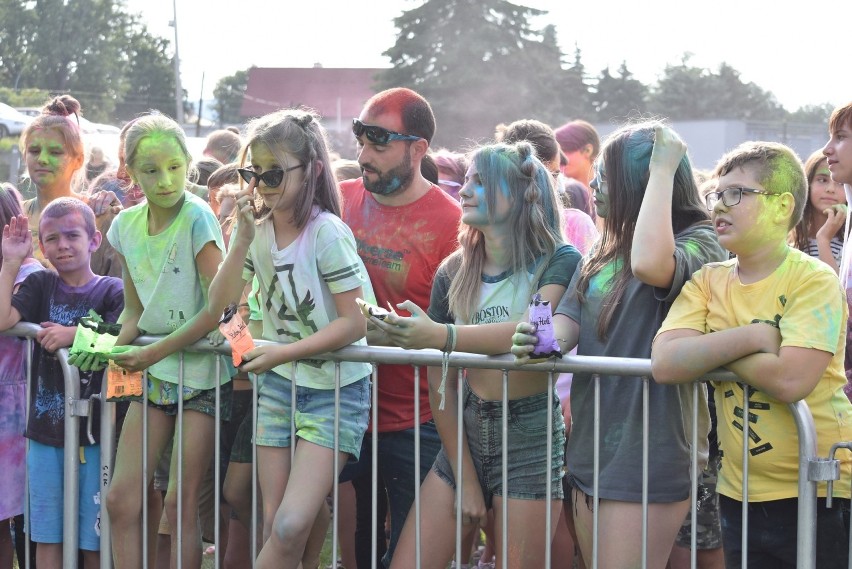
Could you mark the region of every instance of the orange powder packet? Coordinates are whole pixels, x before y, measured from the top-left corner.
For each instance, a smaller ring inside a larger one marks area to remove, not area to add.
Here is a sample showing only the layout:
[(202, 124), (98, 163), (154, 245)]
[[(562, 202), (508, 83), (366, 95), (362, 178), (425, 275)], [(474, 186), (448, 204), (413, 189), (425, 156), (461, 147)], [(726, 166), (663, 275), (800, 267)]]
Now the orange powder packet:
[(126, 398), (135, 396), (139, 397), (143, 396), (142, 379), (142, 371), (132, 372), (128, 371), (111, 361), (107, 368), (107, 401), (121, 401)]
[(237, 310), (236, 304), (231, 304), (225, 310), (219, 324), (219, 328), (224, 337), (229, 341), (232, 351), (232, 361), (234, 366), (238, 368), (243, 362), (242, 355), (251, 350), (255, 347), (247, 326)]

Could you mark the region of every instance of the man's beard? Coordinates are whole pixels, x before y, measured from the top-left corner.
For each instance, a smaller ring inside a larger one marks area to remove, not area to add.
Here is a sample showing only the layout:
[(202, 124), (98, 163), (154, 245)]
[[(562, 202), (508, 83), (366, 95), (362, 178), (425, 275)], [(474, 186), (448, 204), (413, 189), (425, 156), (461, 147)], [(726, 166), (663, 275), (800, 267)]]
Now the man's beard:
[(399, 165), (384, 173), (373, 172), (377, 175), (377, 179), (373, 181), (368, 180), (366, 175), (363, 176), (364, 185), (366, 190), (379, 195), (389, 195), (398, 192), (404, 191), (410, 184), (413, 178), (410, 156), (406, 153), (402, 163)]

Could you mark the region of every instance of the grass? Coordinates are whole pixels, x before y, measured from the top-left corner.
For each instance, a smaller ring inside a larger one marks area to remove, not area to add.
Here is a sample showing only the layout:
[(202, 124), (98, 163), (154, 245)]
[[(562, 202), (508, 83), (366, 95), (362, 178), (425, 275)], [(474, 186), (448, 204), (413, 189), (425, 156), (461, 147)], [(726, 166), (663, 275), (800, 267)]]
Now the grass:
[[(320, 569), (324, 569), (330, 565), (331, 565), (332, 545), (332, 529), (330, 525), (320, 556)], [(210, 555), (208, 556), (203, 556), (202, 563), (202, 569), (214, 569), (215, 565), (214, 556)], [(208, 544), (205, 543), (205, 549)]]

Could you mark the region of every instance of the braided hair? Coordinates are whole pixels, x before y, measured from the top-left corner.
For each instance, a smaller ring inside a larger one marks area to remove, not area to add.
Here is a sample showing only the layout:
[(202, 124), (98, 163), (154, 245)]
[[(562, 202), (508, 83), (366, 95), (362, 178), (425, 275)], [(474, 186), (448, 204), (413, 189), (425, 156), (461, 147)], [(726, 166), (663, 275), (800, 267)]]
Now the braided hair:
[[(517, 279), (543, 255), (551, 255), (564, 240), (562, 233), (561, 211), (552, 176), (536, 155), (532, 145), (526, 141), (513, 144), (496, 144), (482, 147), (474, 154), (472, 161), (485, 189), (487, 217), (493, 222), (498, 192), (504, 192), (510, 204), (508, 223), (512, 229), (509, 245), (510, 268)], [(450, 311), (466, 323), (475, 310), (479, 297), (482, 269), (485, 262), (485, 237), (478, 228), (462, 224), (459, 233), (460, 249), (445, 261), (452, 280), (448, 295)]]

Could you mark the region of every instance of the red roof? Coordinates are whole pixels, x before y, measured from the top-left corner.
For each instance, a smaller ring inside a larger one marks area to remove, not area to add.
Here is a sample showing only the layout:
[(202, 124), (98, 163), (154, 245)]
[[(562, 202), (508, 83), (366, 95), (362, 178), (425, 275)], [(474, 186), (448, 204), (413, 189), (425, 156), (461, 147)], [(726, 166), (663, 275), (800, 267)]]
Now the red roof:
[(317, 111), (322, 117), (330, 119), (336, 118), (339, 112), (344, 122), (359, 115), (365, 102), (375, 93), (372, 88), (375, 76), (382, 69), (364, 68), (255, 68), (249, 70), (248, 82), (240, 113), (244, 117), (257, 117), (282, 108), (295, 107), (300, 105), (309, 107)]

